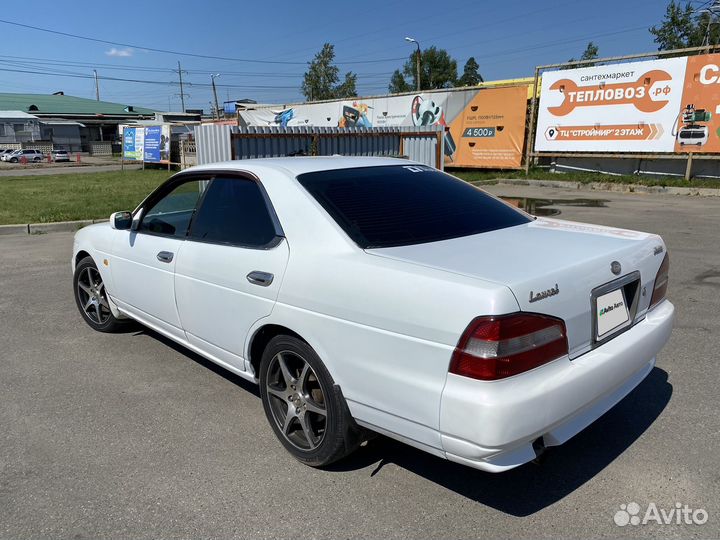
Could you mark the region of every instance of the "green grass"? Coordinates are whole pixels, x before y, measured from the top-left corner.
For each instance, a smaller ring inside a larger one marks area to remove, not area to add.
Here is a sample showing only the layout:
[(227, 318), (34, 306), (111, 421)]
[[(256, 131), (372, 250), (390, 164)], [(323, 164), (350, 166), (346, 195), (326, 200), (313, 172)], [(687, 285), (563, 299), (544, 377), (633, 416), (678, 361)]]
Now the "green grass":
[(165, 170), (138, 170), (94, 173), (81, 173), (40, 176), (0, 177), (0, 224), (20, 224), (108, 218), (113, 211), (132, 210), (156, 187), (172, 174)]
[[(40, 176), (0, 177), (0, 224), (19, 224), (107, 218), (114, 211), (134, 209), (145, 196), (173, 173), (163, 170), (135, 170), (94, 173), (81, 173)], [(720, 181), (708, 180), (694, 180), (690, 182), (674, 178), (656, 179), (633, 176), (611, 176), (594, 173), (573, 173), (557, 174), (541, 169), (532, 169), (528, 177), (521, 171), (456, 170), (448, 171), (469, 182), (493, 183), (499, 179), (517, 179), (562, 180), (586, 183), (595, 182), (608, 182), (654, 186), (707, 187), (720, 188)]]
[(720, 180), (706, 179), (696, 179), (689, 181), (679, 178), (655, 178), (630, 175), (617, 176), (598, 173), (582, 172), (554, 173), (544, 169), (531, 169), (527, 177), (523, 171), (485, 171), (473, 169), (450, 169), (448, 172), (469, 182), (482, 182), (493, 183), (499, 179), (513, 179), (524, 180), (529, 179), (581, 182), (586, 184), (596, 182), (643, 185), (648, 186), (659, 186), (720, 188)]

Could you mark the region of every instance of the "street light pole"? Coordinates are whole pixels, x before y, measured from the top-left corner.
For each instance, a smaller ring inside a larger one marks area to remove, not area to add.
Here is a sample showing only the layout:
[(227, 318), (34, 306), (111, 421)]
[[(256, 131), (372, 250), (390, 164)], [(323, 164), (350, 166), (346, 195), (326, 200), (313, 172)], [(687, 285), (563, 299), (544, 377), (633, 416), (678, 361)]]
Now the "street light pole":
[(219, 113), (219, 107), (217, 94), (215, 82), (215, 78), (219, 77), (221, 75), (219, 74), (211, 74), (211, 80), (215, 103), (215, 115), (216, 113), (218, 120), (220, 116)]
[(413, 38), (409, 37), (405, 37), (405, 40), (410, 43), (414, 43), (417, 47), (416, 58), (416, 91), (420, 93), (421, 87), (420, 79), (421, 69), (421, 64), (420, 66), (421, 58), (421, 52), (419, 42)]

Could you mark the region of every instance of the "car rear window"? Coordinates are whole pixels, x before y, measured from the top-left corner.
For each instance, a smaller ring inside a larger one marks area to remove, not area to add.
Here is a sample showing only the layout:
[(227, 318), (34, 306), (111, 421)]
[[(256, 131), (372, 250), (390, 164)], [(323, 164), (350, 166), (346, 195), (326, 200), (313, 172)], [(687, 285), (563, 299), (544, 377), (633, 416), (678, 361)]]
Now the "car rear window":
[(400, 246), (431, 242), (472, 235), (522, 224), (531, 221), (527, 216), (463, 181), (432, 168), (418, 165), (397, 165), (333, 170), (301, 174), (297, 180), (320, 204), (349, 236), (363, 249)]

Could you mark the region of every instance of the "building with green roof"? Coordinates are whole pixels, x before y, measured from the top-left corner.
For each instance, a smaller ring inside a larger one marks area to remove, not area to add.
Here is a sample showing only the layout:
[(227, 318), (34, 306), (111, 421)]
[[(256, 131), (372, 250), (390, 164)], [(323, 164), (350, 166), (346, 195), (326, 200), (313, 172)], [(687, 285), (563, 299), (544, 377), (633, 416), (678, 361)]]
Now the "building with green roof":
[[(132, 105), (101, 101), (64, 95), (61, 91), (54, 94), (34, 94), (0, 93), (0, 111), (18, 111), (38, 117), (43, 124), (57, 126), (53, 129), (70, 129), (64, 126), (76, 126), (79, 138), (72, 146), (81, 146), (85, 148), (97, 141), (114, 141), (118, 139), (118, 126), (140, 120), (155, 120), (155, 111), (145, 108)], [(52, 130), (47, 131), (52, 139)]]

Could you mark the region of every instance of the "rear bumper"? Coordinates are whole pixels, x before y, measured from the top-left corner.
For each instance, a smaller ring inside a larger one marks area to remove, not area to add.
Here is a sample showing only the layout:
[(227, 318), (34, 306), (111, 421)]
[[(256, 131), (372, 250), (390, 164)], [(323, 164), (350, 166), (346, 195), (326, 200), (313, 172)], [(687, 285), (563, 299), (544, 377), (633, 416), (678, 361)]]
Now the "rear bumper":
[(571, 361), (567, 357), (550, 363), (522, 375), (499, 381), (478, 381), (449, 373), (442, 398), (440, 419), (441, 437), (444, 452), (448, 459), (486, 471), (498, 472), (516, 467), (535, 458), (533, 442), (540, 438), (546, 447), (562, 444), (593, 422), (616, 404), (643, 380), (654, 366), (655, 356), (670, 338), (675, 307), (667, 299), (648, 314), (644, 320), (611, 341)]

